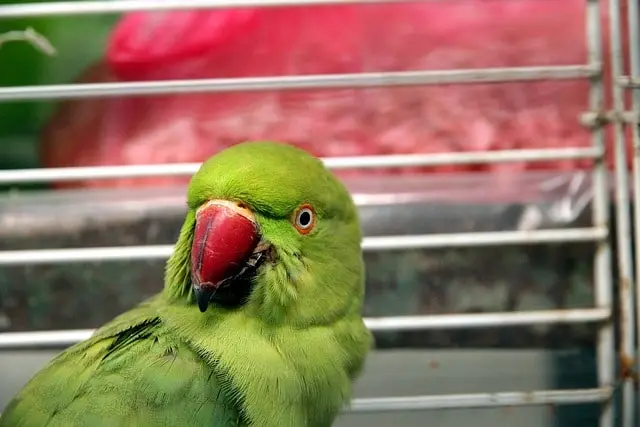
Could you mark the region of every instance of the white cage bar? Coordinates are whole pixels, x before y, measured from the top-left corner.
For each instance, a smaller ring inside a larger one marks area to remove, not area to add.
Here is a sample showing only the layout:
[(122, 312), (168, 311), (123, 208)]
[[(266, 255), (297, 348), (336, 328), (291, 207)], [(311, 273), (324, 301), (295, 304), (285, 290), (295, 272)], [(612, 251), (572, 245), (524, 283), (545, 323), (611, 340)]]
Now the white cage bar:
[[(613, 287), (611, 258), (612, 254), (610, 242), (602, 241), (597, 246), (594, 262), (595, 304), (599, 307), (612, 307), (613, 301)], [(612, 387), (615, 381), (616, 363), (616, 349), (613, 324), (602, 326), (598, 333), (597, 358), (598, 384), (602, 387)], [(603, 64), (602, 30), (600, 19), (601, 2), (597, 0), (588, 0), (586, 8), (586, 31), (588, 58), (590, 64)], [(609, 224), (609, 192), (607, 167), (603, 157), (594, 167), (594, 184), (593, 217), (594, 224)], [(590, 79), (589, 107), (591, 111), (604, 111), (606, 107), (604, 100), (604, 83), (601, 75)], [(602, 405), (600, 414), (599, 427), (614, 427), (615, 417), (613, 402), (609, 400)], [(598, 127), (591, 129), (593, 137), (593, 145), (605, 151), (606, 147), (603, 129)]]
[[(523, 244), (530, 244), (590, 241), (604, 241), (608, 235), (608, 229), (604, 228), (581, 228), (557, 230), (520, 231), (502, 232), (481, 232), (467, 233), (387, 236), (369, 237), (364, 239), (362, 245), (364, 251), (402, 250), (413, 249), (432, 249)], [(87, 248), (0, 251), (0, 265), (47, 264), (55, 264), (79, 262), (145, 260), (168, 258), (173, 249), (173, 245), (149, 245), (145, 246), (126, 246)]]
[[(577, 229), (368, 237), (363, 242), (364, 250), (391, 250), (521, 244), (559, 243), (569, 241), (593, 241), (596, 246), (594, 264), (595, 308), (526, 312), (368, 318), (367, 325), (375, 331), (449, 329), (568, 323), (593, 323), (599, 325), (597, 348), (598, 387), (589, 389), (402, 397), (353, 400), (352, 412), (366, 412), (490, 407), (519, 405), (568, 404), (602, 402), (599, 427), (614, 427), (613, 393), (616, 382), (616, 348), (611, 320), (613, 299), (612, 250), (609, 238), (609, 193), (608, 172), (604, 161), (605, 145), (603, 128), (592, 125), (593, 147), (429, 155), (375, 156), (327, 159), (326, 164), (334, 169), (414, 166), (587, 158), (594, 160), (593, 181), (593, 227)], [(64, 85), (0, 88), (0, 102), (12, 102), (129, 95), (149, 96), (171, 93), (288, 90), (319, 88), (358, 88), (385, 86), (486, 83), (548, 79), (590, 79), (589, 111), (584, 114), (606, 113), (604, 99), (602, 31), (600, 20), (601, 1), (585, 0), (588, 58), (587, 64), (557, 66), (327, 75), (233, 79)], [(145, 10), (170, 10), (203, 8), (303, 6), (355, 3), (363, 4), (401, 2), (389, 0), (211, 0), (147, 2), (122, 0), (0, 5), (0, 18), (116, 13)], [(25, 264), (160, 259), (168, 258), (172, 245), (0, 251), (0, 266)], [(90, 178), (101, 179), (163, 175), (190, 175), (197, 169), (198, 164), (176, 164), (171, 165), (71, 168), (6, 171), (0, 172), (0, 183), (70, 181)], [(0, 333), (0, 349), (69, 346), (90, 336), (92, 330)], [(617, 169), (616, 184), (618, 229), (621, 275), (631, 285), (632, 273), (630, 243), (622, 234), (630, 231), (628, 204), (628, 177)], [(629, 3), (630, 46), (632, 70), (629, 86), (639, 80), (640, 62), (638, 55), (638, 6), (636, 0)], [(619, 32), (619, 0), (609, 0), (612, 24), (613, 79), (621, 80), (621, 36)], [(626, 319), (619, 319), (623, 333), (621, 350), (633, 355), (634, 322), (629, 314), (633, 309), (630, 289), (620, 295)], [(631, 406), (634, 391), (627, 380), (623, 387), (623, 427), (635, 427)], [(621, 125), (616, 124), (616, 164), (624, 163), (624, 138)], [(640, 143), (637, 129), (634, 133), (634, 170), (636, 182), (640, 179)], [(615, 108), (621, 116), (625, 114), (621, 90), (615, 90)], [(640, 206), (640, 190), (638, 184), (634, 187), (636, 207)], [(640, 95), (634, 94), (632, 115), (639, 107)], [(636, 209), (636, 238), (640, 220)]]
[[(367, 327), (374, 332), (391, 331), (434, 330), (448, 330), (470, 328), (503, 327), (530, 325), (566, 324), (583, 323), (601, 323), (611, 320), (611, 310), (598, 308), (574, 309), (522, 312), (510, 312), (413, 316), (373, 317), (364, 319)], [(94, 331), (90, 329), (79, 330), (28, 332), (13, 332), (0, 334), (0, 349), (55, 348), (61, 348), (75, 344), (90, 337)]]
[[(563, 159), (596, 159), (604, 155), (599, 148), (585, 147), (573, 147), (575, 148), (506, 150), (487, 152), (466, 152), (456, 153), (401, 155), (382, 155), (324, 158), (324, 162), (327, 167), (335, 170), (344, 169), (393, 168), (415, 166), (434, 166), (458, 164), (502, 163), (524, 161), (533, 162)], [(41, 182), (60, 182), (75, 181), (87, 179), (113, 179), (127, 177), (174, 176), (189, 176), (195, 173), (201, 165), (197, 163), (176, 163), (172, 164), (88, 167), (50, 168), (0, 171), (0, 184), (28, 183)]]
[(57, 85), (44, 85), (33, 87), (22, 87), (0, 88), (0, 101), (51, 100), (109, 97), (131, 95), (144, 96), (206, 92), (214, 93), (280, 90), (359, 88), (453, 84), (504, 83), (504, 82), (586, 78), (596, 75), (598, 71), (595, 66), (571, 65), (567, 66), (525, 67), (461, 70), (422, 71), (292, 76), (242, 78), (175, 80), (117, 83), (96, 83)]
[[(236, 0), (192, 0), (188, 1), (174, 0), (168, 0), (157, 3), (139, 3), (134, 0), (118, 0), (116, 1), (89, 1), (80, 3), (72, 2), (50, 2), (43, 4), (19, 4), (3, 6), (0, 12), (0, 19), (11, 18), (61, 15), (65, 16), (105, 14), (141, 11), (161, 11), (195, 9), (224, 9), (231, 8), (300, 6), (354, 4), (402, 3), (408, 0)], [(431, 0), (418, 0), (422, 2)]]
[[(627, 155), (626, 151), (627, 141), (625, 134), (628, 125), (620, 121), (612, 123), (614, 135), (616, 214), (618, 286), (618, 301), (620, 336), (619, 350), (621, 355), (620, 361), (629, 360), (635, 360), (635, 335), (633, 270), (632, 249), (629, 175), (627, 169)], [(609, 32), (610, 42), (611, 82), (614, 111), (625, 111), (624, 89), (616, 82), (623, 75), (622, 28), (622, 17), (620, 0), (608, 0), (610, 20)], [(622, 407), (621, 422), (624, 427), (633, 427), (635, 414), (635, 387), (632, 376), (621, 377), (622, 385)]]
[[(632, 171), (633, 210), (634, 214), (633, 222), (634, 226), (635, 260), (635, 314), (636, 328), (640, 327), (640, 251), (638, 251), (640, 240), (640, 128), (640, 121), (636, 121), (632, 129), (632, 144), (633, 148)], [(640, 9), (638, 0), (630, 0), (627, 2), (628, 32), (628, 54), (630, 66), (631, 80), (636, 80), (640, 78)], [(640, 93), (636, 90), (631, 90), (631, 107), (633, 111), (640, 111)], [(636, 340), (635, 352), (635, 364), (634, 368), (637, 373), (640, 368), (640, 362), (637, 357), (638, 353), (639, 344)], [(640, 393), (636, 397), (636, 408), (640, 407)]]
[(551, 404), (555, 405), (603, 402), (610, 399), (612, 395), (612, 388), (598, 388), (594, 389), (570, 390), (557, 390), (476, 394), (459, 394), (432, 396), (422, 396), (387, 398), (353, 399), (351, 412), (382, 412), (416, 410), (466, 408), (481, 408), (511, 406), (530, 406)]

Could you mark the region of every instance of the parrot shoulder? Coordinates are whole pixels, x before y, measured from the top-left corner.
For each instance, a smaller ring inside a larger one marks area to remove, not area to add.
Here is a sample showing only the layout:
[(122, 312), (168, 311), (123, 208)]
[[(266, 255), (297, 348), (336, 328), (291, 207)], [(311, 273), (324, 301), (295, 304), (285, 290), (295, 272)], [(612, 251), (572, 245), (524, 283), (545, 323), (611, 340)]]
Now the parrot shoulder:
[(28, 383), (9, 405), (0, 418), (0, 427), (40, 427), (111, 426), (133, 425), (142, 426), (193, 426), (240, 427), (244, 425), (229, 392), (225, 387), (225, 381), (186, 344), (167, 332), (153, 306), (153, 301), (149, 301), (116, 318), (97, 331), (90, 339), (71, 347), (54, 359)]

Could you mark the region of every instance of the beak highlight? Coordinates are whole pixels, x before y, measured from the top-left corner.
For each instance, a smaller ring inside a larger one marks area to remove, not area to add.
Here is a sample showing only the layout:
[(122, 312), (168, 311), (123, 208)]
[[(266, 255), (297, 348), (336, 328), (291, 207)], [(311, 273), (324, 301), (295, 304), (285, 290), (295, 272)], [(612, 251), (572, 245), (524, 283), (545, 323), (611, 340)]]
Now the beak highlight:
[(254, 251), (260, 240), (257, 222), (252, 212), (241, 204), (225, 200), (212, 200), (202, 205), (196, 212), (196, 222), (191, 252), (191, 273), (193, 289), (200, 311), (205, 312), (211, 300), (218, 288), (241, 272)]

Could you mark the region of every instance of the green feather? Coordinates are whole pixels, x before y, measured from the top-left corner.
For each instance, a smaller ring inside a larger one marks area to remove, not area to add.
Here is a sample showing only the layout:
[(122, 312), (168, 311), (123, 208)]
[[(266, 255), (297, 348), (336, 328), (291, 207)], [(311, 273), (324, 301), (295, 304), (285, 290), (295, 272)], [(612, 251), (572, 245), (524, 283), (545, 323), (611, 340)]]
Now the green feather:
[[(190, 183), (188, 191), (188, 211), (174, 251), (167, 264), (164, 292), (101, 327), (90, 339), (66, 350), (35, 376), (13, 400), (0, 419), (0, 427), (19, 426), (184, 426), (329, 427), (352, 395), (352, 382), (359, 374), (373, 340), (362, 319), (364, 269), (361, 251), (361, 233), (355, 206), (345, 187), (314, 157), (292, 146), (268, 142), (243, 143), (221, 152), (203, 164)], [(249, 300), (237, 309), (211, 308), (202, 314), (192, 300), (189, 260), (197, 207), (211, 199), (239, 200), (253, 210), (263, 237), (275, 247), (276, 259), (260, 266)], [(312, 232), (302, 236), (291, 223), (295, 211), (303, 202), (313, 205), (317, 222)]]

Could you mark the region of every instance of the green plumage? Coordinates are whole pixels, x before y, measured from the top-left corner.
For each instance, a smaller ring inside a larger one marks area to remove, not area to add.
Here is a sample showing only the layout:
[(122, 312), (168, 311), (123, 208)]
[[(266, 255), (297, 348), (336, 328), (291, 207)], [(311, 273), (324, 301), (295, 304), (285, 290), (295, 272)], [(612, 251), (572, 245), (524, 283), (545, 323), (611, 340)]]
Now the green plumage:
[[(164, 291), (100, 328), (91, 338), (66, 350), (34, 377), (6, 408), (0, 419), (0, 427), (195, 426), (221, 427), (244, 426), (267, 427), (329, 427), (351, 396), (351, 383), (359, 374), (373, 339), (361, 317), (364, 291), (361, 237), (356, 208), (344, 186), (316, 159), (301, 150), (283, 144), (258, 142), (235, 145), (206, 161), (188, 186), (188, 212), (173, 254), (167, 263)], [(196, 209), (207, 201), (216, 199), (234, 200), (247, 205), (255, 215), (264, 239), (271, 243), (277, 255), (274, 260), (259, 267), (247, 302), (236, 308), (213, 307), (201, 314), (193, 300), (189, 262)], [(292, 214), (302, 203), (314, 206), (317, 221), (311, 234), (301, 235), (292, 224)]]

